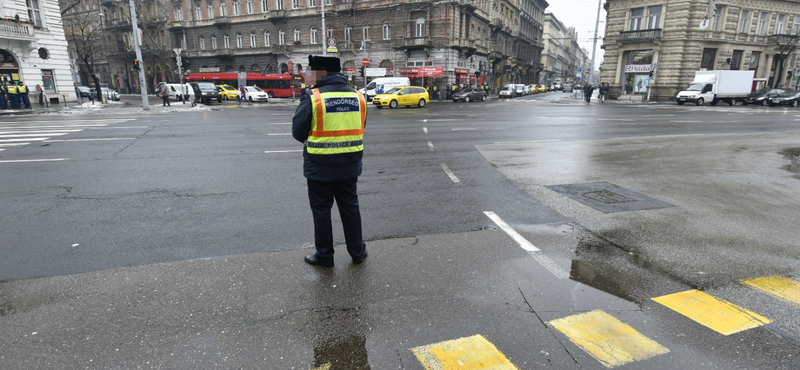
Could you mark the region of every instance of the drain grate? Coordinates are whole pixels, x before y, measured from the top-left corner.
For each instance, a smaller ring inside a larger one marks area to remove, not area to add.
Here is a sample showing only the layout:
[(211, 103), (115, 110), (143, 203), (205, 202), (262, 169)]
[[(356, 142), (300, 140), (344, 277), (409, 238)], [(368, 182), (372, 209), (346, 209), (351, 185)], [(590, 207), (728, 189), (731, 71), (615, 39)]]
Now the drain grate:
[(643, 210), (672, 207), (673, 205), (658, 200), (606, 182), (598, 182), (596, 183), (572, 184), (545, 186), (548, 188), (571, 199), (605, 213)]

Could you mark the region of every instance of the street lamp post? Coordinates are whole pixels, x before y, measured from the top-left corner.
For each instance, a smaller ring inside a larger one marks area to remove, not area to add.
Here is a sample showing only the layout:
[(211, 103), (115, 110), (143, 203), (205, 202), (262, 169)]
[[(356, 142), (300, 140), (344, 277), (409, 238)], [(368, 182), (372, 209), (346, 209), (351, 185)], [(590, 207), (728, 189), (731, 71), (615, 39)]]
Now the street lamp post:
[(129, 1), (131, 16), (131, 20), (134, 36), (134, 41), (137, 60), (139, 61), (140, 66), (139, 70), (140, 88), (143, 110), (149, 110), (149, 104), (147, 96), (147, 90), (145, 80), (145, 69), (143, 63), (141, 49), (140, 45), (141, 41), (141, 35), (139, 34), (136, 14), (134, 0)]
[(596, 52), (596, 48), (598, 36), (600, 16), (602, 5), (602, 0), (598, 0), (598, 5), (596, 25), (593, 41), (592, 55), (591, 62), (589, 70), (589, 85), (593, 84), (593, 80), (594, 74), (593, 75), (595, 60)]

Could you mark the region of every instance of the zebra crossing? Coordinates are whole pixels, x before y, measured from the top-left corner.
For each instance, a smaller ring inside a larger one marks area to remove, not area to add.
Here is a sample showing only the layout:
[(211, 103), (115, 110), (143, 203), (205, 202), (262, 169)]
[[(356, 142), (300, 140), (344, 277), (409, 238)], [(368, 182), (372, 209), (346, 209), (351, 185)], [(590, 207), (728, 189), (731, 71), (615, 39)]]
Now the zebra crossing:
[(42, 119), (10, 120), (0, 121), (0, 151), (5, 151), (9, 149), (21, 147), (34, 143), (43, 142), (66, 135), (77, 133), (87, 129), (91, 129), (103, 127), (113, 124), (134, 120), (134, 118), (116, 118), (112, 119), (76, 119), (56, 120)]

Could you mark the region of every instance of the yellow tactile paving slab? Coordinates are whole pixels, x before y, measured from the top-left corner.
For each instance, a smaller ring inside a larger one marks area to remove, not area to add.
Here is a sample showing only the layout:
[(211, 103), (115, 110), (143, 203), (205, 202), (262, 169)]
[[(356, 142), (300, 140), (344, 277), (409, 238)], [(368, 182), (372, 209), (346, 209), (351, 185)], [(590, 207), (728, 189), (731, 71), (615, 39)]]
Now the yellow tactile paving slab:
[(494, 345), (481, 335), (476, 335), (467, 337), (414, 348), (411, 349), (427, 370), (449, 370), (453, 369), (466, 370), (520, 370), (511, 363)]
[(800, 304), (800, 282), (793, 279), (781, 276), (770, 276), (768, 277), (764, 277), (746, 280), (742, 280), (742, 283), (748, 285), (785, 300), (798, 304)]
[(596, 310), (551, 321), (548, 323), (564, 334), (575, 344), (608, 368), (612, 368), (636, 361), (644, 360), (662, 354), (668, 353), (669, 349), (641, 334), (631, 327), (605, 312), (600, 310)]
[(723, 335), (728, 335), (761, 326), (772, 321), (766, 318), (732, 303), (714, 297), (698, 290), (690, 290), (651, 299)]

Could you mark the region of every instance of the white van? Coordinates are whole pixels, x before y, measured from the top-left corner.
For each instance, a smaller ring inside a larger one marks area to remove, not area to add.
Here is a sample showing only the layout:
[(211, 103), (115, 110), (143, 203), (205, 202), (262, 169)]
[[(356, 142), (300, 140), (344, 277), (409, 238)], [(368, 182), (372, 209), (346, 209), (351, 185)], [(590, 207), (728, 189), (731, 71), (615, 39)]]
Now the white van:
[[(176, 100), (176, 101), (180, 101), (183, 94), (183, 92), (181, 88), (181, 85), (176, 83), (166, 83), (167, 86), (168, 86), (169, 90), (170, 98)], [(158, 84), (158, 88), (165, 84), (164, 82), (162, 82)]]
[(395, 87), (402, 86), (410, 86), (410, 79), (407, 77), (380, 77), (373, 80), (364, 88), (358, 90), (365, 96), (368, 102), (375, 96), (383, 93)]

